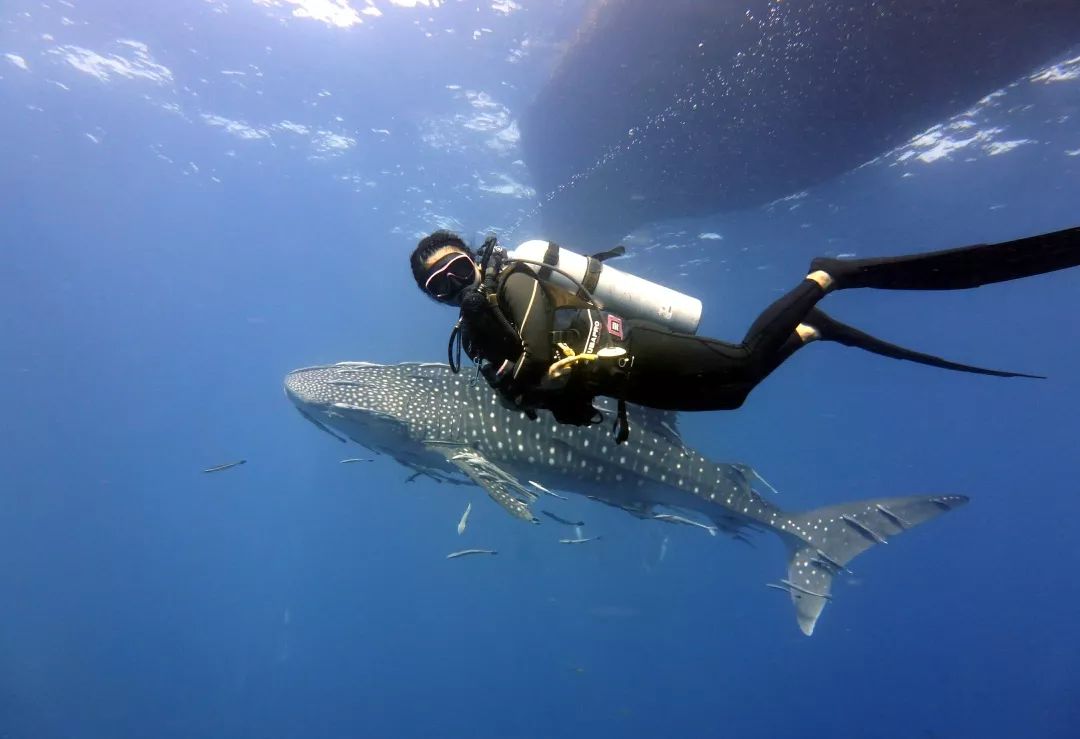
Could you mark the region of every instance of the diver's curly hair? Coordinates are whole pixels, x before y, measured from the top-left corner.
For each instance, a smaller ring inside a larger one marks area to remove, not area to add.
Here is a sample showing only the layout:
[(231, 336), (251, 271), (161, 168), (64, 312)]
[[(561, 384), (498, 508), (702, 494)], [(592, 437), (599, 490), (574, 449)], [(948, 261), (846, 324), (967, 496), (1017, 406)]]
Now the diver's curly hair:
[(410, 258), (410, 263), (413, 275), (418, 287), (422, 290), (427, 277), (427, 260), (437, 251), (448, 246), (456, 247), (466, 254), (472, 252), (461, 237), (451, 231), (443, 230), (437, 230), (419, 241)]

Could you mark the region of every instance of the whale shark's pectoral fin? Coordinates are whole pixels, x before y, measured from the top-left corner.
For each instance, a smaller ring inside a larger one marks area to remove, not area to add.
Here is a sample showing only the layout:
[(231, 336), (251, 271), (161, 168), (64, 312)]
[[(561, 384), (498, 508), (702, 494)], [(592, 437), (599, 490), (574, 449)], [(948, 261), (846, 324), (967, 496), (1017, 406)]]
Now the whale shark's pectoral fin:
[(531, 511), (529, 505), (539, 497), (528, 487), (475, 450), (463, 446), (424, 442), (428, 450), (439, 454), (481, 488), (496, 502), (515, 518), (533, 523), (540, 523)]

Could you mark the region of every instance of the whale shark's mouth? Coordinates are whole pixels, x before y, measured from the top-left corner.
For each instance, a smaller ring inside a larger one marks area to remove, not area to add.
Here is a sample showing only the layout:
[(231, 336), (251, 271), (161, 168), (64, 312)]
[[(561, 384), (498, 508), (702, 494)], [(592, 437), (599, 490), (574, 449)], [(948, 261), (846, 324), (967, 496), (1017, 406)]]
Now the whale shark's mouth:
[(289, 372), (286, 376), (284, 386), (286, 394), (293, 403), (299, 406), (327, 407), (337, 404), (347, 404), (351, 410), (367, 410), (356, 402), (356, 393), (348, 391), (371, 387), (374, 383), (374, 378), (369, 381), (363, 377), (362, 370), (374, 366), (366, 363), (342, 363), (334, 365), (306, 367)]
[(351, 439), (370, 448), (380, 448), (390, 441), (409, 435), (408, 425), (402, 419), (390, 413), (367, 405), (356, 397), (356, 389), (372, 387), (375, 383), (374, 377), (370, 382), (357, 377), (356, 369), (373, 365), (350, 363), (347, 365), (313, 366), (292, 371), (286, 376), (284, 386), (285, 394), (302, 415), (322, 430), (342, 440)]
[(326, 367), (307, 367), (289, 372), (286, 376), (284, 384), (285, 393), (291, 402), (299, 408), (319, 405), (320, 399), (316, 391), (322, 384), (317, 375), (325, 371)]

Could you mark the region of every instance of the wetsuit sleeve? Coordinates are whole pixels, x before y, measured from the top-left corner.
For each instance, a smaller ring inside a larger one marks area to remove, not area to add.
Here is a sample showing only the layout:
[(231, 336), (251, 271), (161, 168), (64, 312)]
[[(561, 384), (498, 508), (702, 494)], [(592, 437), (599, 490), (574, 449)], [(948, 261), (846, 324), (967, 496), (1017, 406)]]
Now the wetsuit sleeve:
[(553, 308), (539, 280), (524, 272), (515, 272), (505, 279), (501, 296), (509, 313), (509, 317), (517, 328), (523, 345), (524, 351), (511, 370), (510, 385), (520, 391), (537, 387), (552, 362), (552, 332), (554, 316)]

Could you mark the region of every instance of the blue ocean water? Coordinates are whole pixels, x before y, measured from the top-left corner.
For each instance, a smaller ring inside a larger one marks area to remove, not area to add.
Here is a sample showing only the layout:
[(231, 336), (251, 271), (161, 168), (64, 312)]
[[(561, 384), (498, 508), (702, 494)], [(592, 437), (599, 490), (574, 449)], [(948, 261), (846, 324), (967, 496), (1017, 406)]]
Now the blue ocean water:
[[(854, 292), (829, 297), (829, 313), (892, 341), (972, 363), (1049, 375), (1044, 382), (951, 374), (829, 345), (808, 347), (758, 389), (740, 411), (683, 416), (683, 438), (714, 460), (752, 463), (780, 492), (774, 501), (793, 511), (881, 495), (968, 493), (972, 504), (858, 558), (809, 640), (796, 629), (788, 599), (762, 587), (783, 574), (784, 548), (764, 534), (750, 546), (645, 522), (579, 499), (566, 508), (605, 536), (601, 547), (557, 547), (550, 527), (523, 527), (472, 489), (435, 484), (386, 459), (340, 466), (365, 450), (339, 444), (301, 420), (280, 393), (283, 374), (298, 366), (345, 360), (441, 360), (453, 315), (417, 294), (404, 261), (418, 234), (442, 225), (474, 238), (493, 227), (515, 239), (541, 236), (536, 204), (514, 123), (585, 13), (587, 3), (263, 0), (159, 3), (11, 1), (0, 8), (0, 286), (0, 469), (0, 737), (419, 737), (686, 736), (1075, 737), (1080, 721), (1075, 475), (1080, 398), (1075, 271), (953, 294)], [(627, 269), (704, 298), (703, 334), (734, 338), (821, 253), (878, 255), (1000, 240), (1077, 225), (1080, 215), (1080, 50), (1020, 78), (903, 146), (837, 179), (754, 210), (650, 224), (629, 235)], [(446, 562), (446, 551), (472, 545), (499, 549), (500, 557)], [(453, 530), (468, 499), (475, 503), (466, 536)], [(199, 470), (242, 457), (247, 465), (211, 476)]]

